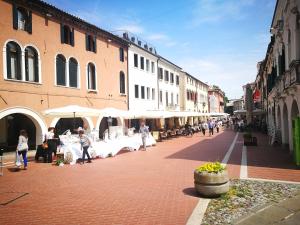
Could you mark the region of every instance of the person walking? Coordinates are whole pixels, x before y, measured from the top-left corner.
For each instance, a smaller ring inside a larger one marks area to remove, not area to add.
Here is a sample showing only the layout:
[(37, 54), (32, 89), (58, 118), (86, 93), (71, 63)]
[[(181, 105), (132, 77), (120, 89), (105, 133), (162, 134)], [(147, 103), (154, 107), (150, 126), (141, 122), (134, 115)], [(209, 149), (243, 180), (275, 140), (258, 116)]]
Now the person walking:
[(219, 132), (220, 125), (219, 121), (216, 123), (216, 128), (218, 134)]
[(17, 152), (17, 160), (16, 165), (19, 167), (21, 164), (20, 160), (20, 156), (21, 154), (23, 159), (24, 165), (24, 170), (28, 169), (27, 168), (28, 162), (27, 158), (28, 146), (28, 136), (26, 130), (22, 129), (21, 131), (20, 129), (20, 134), (18, 139)]
[(50, 127), (49, 126), (48, 131), (45, 136), (45, 141), (43, 142), (47, 143), (48, 147), (48, 148), (45, 149), (46, 153), (45, 151), (44, 163), (52, 163), (52, 154), (54, 153), (56, 155), (57, 142), (57, 138), (55, 138), (55, 134), (54, 132), (55, 128), (54, 127)]
[(149, 135), (149, 130), (147, 126), (145, 125), (145, 121), (142, 121), (141, 124), (140, 128), (139, 133), (141, 133), (142, 142), (143, 146), (143, 150), (146, 150), (146, 142), (147, 138)]
[(204, 120), (204, 123), (203, 121), (201, 125), (203, 136), (205, 136), (207, 127), (208, 126), (206, 122)]
[(213, 121), (210, 120), (208, 123), (209, 132), (209, 136), (212, 136), (213, 134), (214, 125)]
[(81, 163), (84, 164), (85, 159), (85, 155), (87, 155), (88, 159), (88, 163), (92, 163), (91, 158), (88, 152), (88, 148), (90, 147), (91, 143), (87, 135), (84, 134), (84, 130), (80, 130), (79, 133), (80, 144), (81, 144), (83, 150), (82, 161)]

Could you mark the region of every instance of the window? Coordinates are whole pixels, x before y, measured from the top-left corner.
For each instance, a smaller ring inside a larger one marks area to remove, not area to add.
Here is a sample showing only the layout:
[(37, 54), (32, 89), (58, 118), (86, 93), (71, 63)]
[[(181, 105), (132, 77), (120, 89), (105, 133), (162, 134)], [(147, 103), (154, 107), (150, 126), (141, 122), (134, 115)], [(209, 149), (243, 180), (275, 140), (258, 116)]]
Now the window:
[(170, 73), (170, 80), (171, 84), (174, 84), (174, 74), (172, 73)]
[(97, 40), (95, 36), (93, 37), (92, 35), (86, 34), (86, 49), (87, 51), (91, 51), (96, 53), (97, 51)]
[(152, 100), (155, 100), (155, 90), (156, 89), (152, 88)]
[(165, 81), (168, 82), (169, 80), (169, 71), (165, 70)]
[(141, 98), (144, 99), (145, 99), (145, 87), (143, 86), (141, 86)]
[(147, 98), (149, 101), (150, 97), (150, 89), (151, 88), (147, 87)]
[(25, 9), (21, 7), (17, 7), (14, 3), (13, 5), (13, 28), (17, 30), (22, 30), (26, 31), (31, 34), (32, 32), (32, 12)]
[(95, 65), (93, 63), (89, 63), (87, 68), (88, 78), (88, 89), (91, 90), (96, 90), (96, 74)]
[(143, 71), (144, 69), (144, 57), (140, 57), (140, 67)]
[(162, 94), (162, 90), (160, 90), (159, 95), (159, 100), (161, 101), (159, 101), (162, 105), (163, 98)]
[(9, 79), (20, 80), (22, 79), (21, 60), (21, 50), (20, 46), (16, 43), (11, 41), (12, 42), (8, 42), (6, 46), (6, 52), (7, 70), (7, 78)]
[(155, 73), (155, 63), (153, 62), (151, 62), (151, 72), (154, 73)]
[(134, 67), (138, 67), (138, 55), (136, 54), (134, 54)]
[(189, 100), (189, 95), (190, 97), (189, 92), (190, 91), (185, 92), (187, 93), (187, 100)]
[(120, 92), (121, 94), (125, 94), (125, 75), (123, 71), (121, 71), (120, 74)]
[(177, 106), (179, 103), (179, 94), (177, 94), (176, 101)]
[(173, 107), (174, 103), (174, 95), (175, 94), (171, 93), (171, 104)]
[(139, 98), (139, 86), (137, 85), (135, 85), (135, 98)]
[(159, 67), (158, 70), (158, 75), (160, 80), (164, 79), (163, 78), (163, 68)]
[(72, 87), (77, 88), (78, 86), (78, 63), (76, 59), (74, 58), (70, 58), (69, 61), (69, 86)]
[(168, 92), (166, 92), (166, 106), (170, 105), (169, 104), (168, 99)]
[(146, 60), (146, 71), (149, 72), (150, 68), (149, 60), (147, 58)]
[(180, 76), (176, 75), (176, 85), (179, 85), (179, 77)]
[(124, 49), (123, 48), (119, 48), (119, 53), (120, 61), (123, 62), (124, 62)]
[(56, 56), (56, 84), (59, 85), (65, 86), (66, 84), (66, 60), (64, 56), (60, 54)]
[(72, 46), (74, 46), (74, 28), (71, 29), (69, 26), (61, 24), (61, 43), (68, 44)]
[(25, 79), (26, 81), (35, 82), (39, 82), (39, 69), (38, 54), (36, 50), (32, 47), (26, 47), (25, 52), (25, 70), (26, 74), (25, 75)]

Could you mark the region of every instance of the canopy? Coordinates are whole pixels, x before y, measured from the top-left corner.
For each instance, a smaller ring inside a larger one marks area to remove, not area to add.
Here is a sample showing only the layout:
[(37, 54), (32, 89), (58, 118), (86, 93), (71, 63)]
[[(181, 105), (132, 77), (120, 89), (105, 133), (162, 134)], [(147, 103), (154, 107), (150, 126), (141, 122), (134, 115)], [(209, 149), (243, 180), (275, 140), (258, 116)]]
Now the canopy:
[(127, 111), (114, 108), (109, 107), (107, 108), (103, 108), (105, 109), (98, 110), (98, 116), (109, 117), (114, 117), (114, 118), (118, 117), (127, 118), (125, 119), (131, 118), (130, 111)]
[(68, 118), (71, 117), (76, 117), (95, 116), (99, 116), (99, 110), (91, 108), (78, 106), (79, 105), (68, 105), (68, 106), (50, 109), (43, 111), (43, 114), (47, 116), (52, 116)]

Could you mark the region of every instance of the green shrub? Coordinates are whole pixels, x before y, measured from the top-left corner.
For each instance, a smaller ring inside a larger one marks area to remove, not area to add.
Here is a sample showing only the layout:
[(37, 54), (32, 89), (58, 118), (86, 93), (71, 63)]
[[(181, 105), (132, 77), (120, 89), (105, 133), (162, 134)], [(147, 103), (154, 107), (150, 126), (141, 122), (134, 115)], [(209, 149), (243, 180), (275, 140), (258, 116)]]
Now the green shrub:
[(206, 163), (201, 166), (197, 167), (196, 170), (198, 172), (203, 172), (214, 173), (218, 173), (223, 171), (227, 168), (224, 166), (219, 162), (208, 162), (210, 163)]

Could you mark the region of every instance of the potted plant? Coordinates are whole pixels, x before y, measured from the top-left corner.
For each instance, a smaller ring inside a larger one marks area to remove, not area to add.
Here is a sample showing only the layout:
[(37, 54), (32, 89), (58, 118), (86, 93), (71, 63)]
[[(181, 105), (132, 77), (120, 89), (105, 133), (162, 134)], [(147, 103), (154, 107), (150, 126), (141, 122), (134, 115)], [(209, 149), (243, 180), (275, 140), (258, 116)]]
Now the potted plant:
[(219, 162), (209, 162), (195, 169), (194, 174), (194, 182), (196, 191), (200, 194), (207, 197), (216, 197), (229, 191), (229, 180), (228, 175), (227, 168), (224, 166)]

